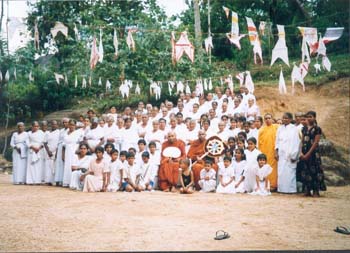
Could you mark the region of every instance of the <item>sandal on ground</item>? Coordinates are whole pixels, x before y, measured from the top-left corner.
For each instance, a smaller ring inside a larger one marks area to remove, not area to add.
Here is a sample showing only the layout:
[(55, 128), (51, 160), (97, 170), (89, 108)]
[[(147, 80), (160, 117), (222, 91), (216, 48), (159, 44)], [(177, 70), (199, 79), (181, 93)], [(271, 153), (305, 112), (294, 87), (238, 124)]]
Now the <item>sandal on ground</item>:
[(343, 226), (338, 226), (340, 227), (336, 227), (336, 229), (334, 229), (335, 232), (347, 235), (350, 235), (350, 229), (347, 228)]
[(213, 238), (216, 240), (221, 240), (225, 239), (230, 238), (230, 235), (226, 232), (222, 230), (220, 230), (216, 232), (216, 236)]

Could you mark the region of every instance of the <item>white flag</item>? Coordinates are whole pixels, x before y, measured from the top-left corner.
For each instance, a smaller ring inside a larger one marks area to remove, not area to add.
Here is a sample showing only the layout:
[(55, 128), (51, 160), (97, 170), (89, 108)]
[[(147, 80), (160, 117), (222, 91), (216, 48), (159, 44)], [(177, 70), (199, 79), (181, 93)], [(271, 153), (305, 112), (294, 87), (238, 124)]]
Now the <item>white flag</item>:
[(306, 61), (306, 62), (310, 63), (311, 62), (309, 52), (306, 41), (305, 37), (303, 37), (302, 44), (302, 49), (301, 47), (302, 55), (302, 62)]
[(5, 79), (7, 83), (8, 82), (10, 77), (9, 70), (7, 70), (5, 75)]
[(75, 75), (75, 82), (74, 87), (77, 88), (78, 84), (77, 75)]
[(322, 60), (322, 64), (323, 68), (330, 72), (331, 70), (331, 63), (328, 58), (327, 56), (323, 56)]
[(138, 82), (135, 89), (135, 94), (141, 95), (139, 94), (141, 94), (141, 90)]
[(207, 91), (208, 89), (208, 83), (207, 79), (204, 79), (204, 90)]
[(101, 77), (99, 77), (98, 86), (102, 86), (102, 82)]
[(251, 76), (250, 71), (246, 71), (245, 85), (249, 92), (249, 93), (253, 94), (255, 89), (254, 83)]
[(113, 44), (115, 49), (115, 53), (114, 53), (117, 58), (118, 55), (118, 46), (119, 44), (117, 36), (116, 29), (114, 29)]
[(85, 88), (87, 87), (87, 83), (85, 77), (83, 77), (82, 84), (82, 88), (86, 89)]
[(100, 29), (100, 37), (99, 46), (99, 50), (98, 55), (99, 53), (99, 59), (97, 60), (101, 63), (103, 62), (104, 52), (102, 38), (102, 29)]
[(279, 93), (282, 94), (286, 94), (287, 92), (286, 86), (282, 70), (282, 67), (281, 69), (279, 79)]
[(282, 25), (277, 25), (278, 30), (278, 34), (279, 38), (275, 46), (272, 51), (272, 55), (271, 66), (273, 65), (275, 61), (279, 58), (283, 60), (283, 62), (289, 66), (288, 51), (288, 49), (286, 45), (285, 34), (284, 26)]
[(212, 90), (213, 88), (212, 84), (212, 80), (210, 77), (208, 86), (209, 90)]
[(106, 85), (106, 91), (112, 90), (111, 89), (111, 84), (109, 80), (107, 78)]
[(32, 71), (30, 71), (29, 76), (29, 81), (32, 82), (34, 81), (34, 78), (32, 74)]
[(54, 71), (54, 74), (56, 81), (57, 84), (60, 84), (60, 79), (64, 80), (64, 76), (61, 74), (55, 73)]

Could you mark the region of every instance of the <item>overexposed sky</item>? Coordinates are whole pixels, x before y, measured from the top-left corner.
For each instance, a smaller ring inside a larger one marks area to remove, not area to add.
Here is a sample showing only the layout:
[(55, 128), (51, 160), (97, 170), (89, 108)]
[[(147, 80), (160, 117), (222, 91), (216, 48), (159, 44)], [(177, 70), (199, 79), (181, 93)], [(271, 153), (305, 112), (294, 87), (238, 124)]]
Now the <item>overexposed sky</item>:
[[(157, 0), (158, 4), (165, 9), (167, 16), (170, 16), (179, 13), (188, 8), (187, 7), (185, 3), (185, 0)], [(26, 17), (28, 9), (27, 4), (27, 0), (13, 0), (9, 0), (9, 16), (12, 17)], [(4, 13), (6, 17), (7, 15), (7, 2), (6, 0), (4, 1), (5, 5), (5, 9)], [(37, 0), (28, 0), (30, 2), (34, 2)]]

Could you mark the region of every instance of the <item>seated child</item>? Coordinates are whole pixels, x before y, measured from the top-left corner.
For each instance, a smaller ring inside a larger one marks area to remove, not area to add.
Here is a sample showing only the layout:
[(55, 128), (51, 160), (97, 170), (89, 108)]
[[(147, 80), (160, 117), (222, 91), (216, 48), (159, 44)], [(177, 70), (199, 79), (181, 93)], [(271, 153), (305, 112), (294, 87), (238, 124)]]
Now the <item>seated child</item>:
[(264, 196), (271, 195), (270, 188), (270, 183), (267, 177), (271, 174), (272, 170), (271, 166), (266, 163), (267, 162), (267, 158), (265, 154), (259, 154), (257, 158), (258, 164), (255, 171), (256, 171), (256, 182), (255, 191), (250, 194), (255, 195), (259, 195)]
[(246, 167), (246, 160), (244, 152), (244, 150), (239, 148), (235, 150), (235, 161), (232, 162), (232, 167), (234, 168), (235, 178), (235, 185), (236, 193), (245, 193), (244, 182), (245, 177), (244, 174)]
[(124, 181), (122, 184), (122, 189), (128, 192), (132, 192), (137, 189), (137, 187), (136, 183), (137, 179), (140, 175), (139, 168), (140, 167), (136, 165), (135, 160), (135, 154), (131, 152), (128, 152), (126, 158), (127, 156), (127, 163), (124, 168), (123, 177), (124, 177)]
[(208, 159), (208, 160), (205, 161), (205, 165), (203, 169), (201, 170), (200, 175), (200, 179), (198, 183), (201, 188), (201, 192), (214, 192), (216, 187), (216, 172), (212, 167), (212, 161)]
[(194, 192), (194, 176), (192, 170), (190, 170), (190, 160), (186, 158), (187, 159), (184, 159), (180, 160), (180, 166), (179, 171), (181, 172), (180, 177), (180, 185), (181, 185), (180, 189), (180, 193), (185, 194), (190, 194)]
[(218, 171), (219, 179), (219, 183), (216, 190), (217, 193), (235, 193), (235, 185), (234, 181), (235, 179), (234, 170), (232, 166), (231, 165), (231, 158), (226, 156), (225, 155), (223, 163), (218, 163), (219, 169), (219, 173)]
[(136, 185), (137, 185), (137, 189), (138, 191), (142, 191), (146, 190), (151, 191), (153, 188), (154, 184), (152, 176), (153, 167), (149, 160), (150, 160), (150, 156), (148, 151), (144, 151), (142, 154), (142, 159), (140, 164), (139, 165), (140, 176), (138, 178)]
[(107, 176), (107, 183), (108, 181), (107, 191), (111, 192), (115, 192), (119, 190), (120, 189), (122, 185), (123, 173), (123, 164), (118, 158), (118, 150), (113, 149), (110, 153), (111, 155), (111, 161), (109, 164), (109, 168), (110, 172)]

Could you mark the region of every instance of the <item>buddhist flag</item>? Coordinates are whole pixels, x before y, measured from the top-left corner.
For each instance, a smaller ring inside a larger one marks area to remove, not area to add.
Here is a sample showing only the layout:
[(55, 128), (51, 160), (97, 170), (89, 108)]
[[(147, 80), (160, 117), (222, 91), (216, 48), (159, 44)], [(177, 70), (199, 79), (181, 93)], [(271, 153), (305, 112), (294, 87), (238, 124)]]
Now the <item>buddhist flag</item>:
[(334, 27), (332, 28), (327, 28), (327, 29), (324, 36), (323, 35), (323, 40), (325, 44), (326, 44), (332, 41), (339, 39), (342, 35), (344, 28), (345, 27)]
[(252, 19), (248, 17), (246, 17), (246, 19), (248, 27), (248, 31), (249, 39), (251, 43), (251, 45), (255, 46), (254, 45), (256, 38), (257, 36), (258, 38), (258, 33), (255, 25)]
[(310, 49), (310, 54), (312, 54), (316, 52), (317, 51), (318, 43), (317, 28), (307, 27), (298, 27), (302, 35)]
[(223, 6), (223, 10), (224, 10), (227, 18), (229, 18), (229, 13), (230, 11), (227, 7)]

